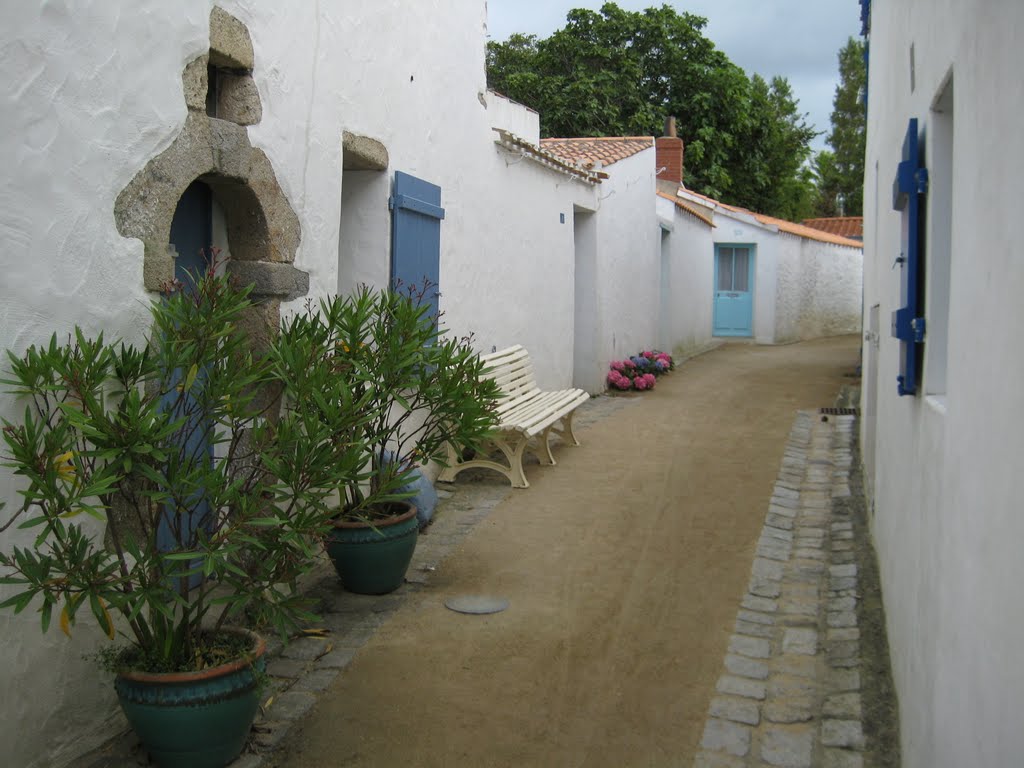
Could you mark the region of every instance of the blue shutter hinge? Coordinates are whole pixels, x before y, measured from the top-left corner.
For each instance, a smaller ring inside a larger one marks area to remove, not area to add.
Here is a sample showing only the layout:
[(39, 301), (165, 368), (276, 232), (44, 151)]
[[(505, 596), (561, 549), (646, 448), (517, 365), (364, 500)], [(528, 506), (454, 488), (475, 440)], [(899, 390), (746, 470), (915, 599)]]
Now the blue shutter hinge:
[(395, 198), (393, 195), (388, 197), (388, 207), (389, 211), (393, 211), (395, 207)]
[(921, 167), (915, 171), (914, 178), (917, 194), (927, 194), (929, 178), (927, 168)]
[(925, 334), (926, 322), (924, 317), (918, 317), (911, 320), (910, 326), (913, 334), (913, 340), (917, 343), (923, 343)]
[(911, 307), (903, 307), (892, 313), (891, 336), (907, 343), (924, 343), (926, 322), (924, 317), (915, 317), (911, 316)]

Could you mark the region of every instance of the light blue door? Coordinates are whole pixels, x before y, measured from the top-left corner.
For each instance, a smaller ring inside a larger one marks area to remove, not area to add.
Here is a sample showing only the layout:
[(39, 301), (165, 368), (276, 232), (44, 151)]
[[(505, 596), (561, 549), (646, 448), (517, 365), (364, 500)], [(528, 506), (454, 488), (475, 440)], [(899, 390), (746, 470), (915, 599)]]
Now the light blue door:
[(754, 247), (750, 245), (721, 244), (715, 246), (715, 290), (713, 332), (715, 336), (752, 336), (754, 269)]

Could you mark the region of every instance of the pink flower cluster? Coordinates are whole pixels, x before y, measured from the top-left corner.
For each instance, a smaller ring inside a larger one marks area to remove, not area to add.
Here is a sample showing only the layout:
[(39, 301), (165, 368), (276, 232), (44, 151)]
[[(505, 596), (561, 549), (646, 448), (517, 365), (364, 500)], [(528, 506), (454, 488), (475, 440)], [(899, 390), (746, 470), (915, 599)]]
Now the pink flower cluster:
[(616, 389), (623, 390), (628, 390), (633, 388), (633, 380), (627, 376), (623, 375), (620, 369), (613, 368), (608, 372), (607, 381), (610, 386)]
[(619, 390), (634, 390), (642, 391), (655, 388), (656, 377), (668, 372), (674, 367), (673, 360), (669, 354), (655, 350), (648, 350), (626, 359), (610, 362), (607, 378), (608, 387)]
[(641, 391), (654, 388), (656, 380), (655, 374), (647, 373), (636, 376), (633, 380), (633, 384), (634, 388)]

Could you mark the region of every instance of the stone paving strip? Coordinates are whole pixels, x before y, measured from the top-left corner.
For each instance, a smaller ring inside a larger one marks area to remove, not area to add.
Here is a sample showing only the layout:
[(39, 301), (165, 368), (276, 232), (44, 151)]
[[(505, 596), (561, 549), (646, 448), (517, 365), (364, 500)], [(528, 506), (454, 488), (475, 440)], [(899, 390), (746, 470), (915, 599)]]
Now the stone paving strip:
[(845, 505), (833, 505), (833, 500), (850, 496), (854, 418), (800, 411), (792, 428), (756, 550), (748, 590), (742, 599), (693, 768), (751, 768), (771, 765), (786, 768), (864, 768), (865, 738), (862, 723), (859, 632), (857, 624), (858, 570), (855, 561), (853, 522)]
[[(343, 591), (326, 556), (307, 580), (307, 594), (316, 600), (315, 612), (323, 619), (311, 628), (327, 630), (322, 636), (299, 636), (285, 645), (277, 638), (267, 637), (267, 679), (261, 695), (262, 704), (245, 751), (228, 768), (261, 768), (292, 726), (306, 714), (365, 643), (401, 607), (425, 589), (435, 568), (458, 547), (467, 534), (512, 492), (509, 483), (495, 473), (473, 469), (460, 474), (458, 484), (436, 483), (439, 499), (434, 522), (420, 538), (404, 585), (394, 593), (378, 596), (357, 595)], [(71, 763), (69, 768), (141, 768), (152, 765), (132, 731), (126, 731)], [(573, 425), (578, 431), (640, 401), (638, 397), (626, 396), (593, 397), (577, 410)], [(527, 468), (540, 464), (534, 456), (523, 460)]]

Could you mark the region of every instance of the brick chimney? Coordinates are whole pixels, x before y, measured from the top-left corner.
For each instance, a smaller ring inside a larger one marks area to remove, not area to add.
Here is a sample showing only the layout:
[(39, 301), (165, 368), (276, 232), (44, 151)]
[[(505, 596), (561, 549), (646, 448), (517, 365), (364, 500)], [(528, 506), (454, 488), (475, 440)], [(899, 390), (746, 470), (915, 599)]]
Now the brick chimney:
[(656, 168), (659, 169), (656, 177), (658, 181), (670, 182), (678, 185), (682, 184), (683, 174), (683, 156), (684, 152), (683, 141), (676, 136), (675, 117), (667, 117), (665, 123), (664, 136), (656, 138)]

